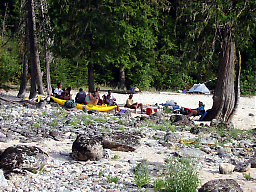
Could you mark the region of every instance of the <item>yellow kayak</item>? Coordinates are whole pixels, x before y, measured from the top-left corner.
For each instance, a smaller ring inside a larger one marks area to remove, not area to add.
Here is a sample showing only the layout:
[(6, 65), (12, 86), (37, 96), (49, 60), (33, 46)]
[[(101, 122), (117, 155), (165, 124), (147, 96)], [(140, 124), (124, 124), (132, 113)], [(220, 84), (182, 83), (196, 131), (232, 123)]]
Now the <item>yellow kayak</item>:
[[(85, 105), (77, 103), (76, 102), (76, 107), (77, 109), (81, 109), (82, 111), (83, 107), (86, 107), (88, 111), (91, 110), (96, 110), (101, 112), (108, 111), (109, 111), (117, 107), (118, 106), (108, 106), (105, 104), (101, 105), (97, 105), (95, 106), (91, 104)], [(52, 96), (51, 98), (56, 102), (60, 104), (60, 105), (64, 105), (64, 103), (68, 100), (63, 100)]]

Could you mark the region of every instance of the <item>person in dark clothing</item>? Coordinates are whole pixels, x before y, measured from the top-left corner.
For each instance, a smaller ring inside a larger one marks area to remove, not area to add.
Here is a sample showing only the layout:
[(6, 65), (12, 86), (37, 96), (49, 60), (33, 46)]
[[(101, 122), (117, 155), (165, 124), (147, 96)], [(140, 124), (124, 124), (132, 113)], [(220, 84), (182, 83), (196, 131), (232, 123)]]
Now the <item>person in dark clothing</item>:
[(60, 97), (60, 99), (67, 100), (71, 100), (72, 98), (71, 91), (71, 87), (69, 87), (64, 91), (63, 91)]
[(201, 115), (205, 112), (204, 107), (204, 106), (203, 102), (199, 101), (199, 107), (195, 109), (192, 109), (190, 113), (190, 114), (187, 115), (187, 117), (196, 116)]
[(80, 88), (78, 93), (76, 95), (75, 99), (76, 103), (85, 104), (87, 104), (85, 102), (86, 92), (82, 90), (84, 89)]

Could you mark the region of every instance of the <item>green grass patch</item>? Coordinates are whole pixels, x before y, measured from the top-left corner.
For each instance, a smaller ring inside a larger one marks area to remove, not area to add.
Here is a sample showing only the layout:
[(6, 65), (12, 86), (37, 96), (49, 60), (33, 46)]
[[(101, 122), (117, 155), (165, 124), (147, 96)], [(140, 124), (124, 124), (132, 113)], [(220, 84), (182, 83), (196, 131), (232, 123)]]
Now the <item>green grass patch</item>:
[(56, 120), (53, 120), (50, 124), (51, 127), (55, 127), (59, 125), (58, 124)]
[(166, 131), (167, 129), (167, 127), (165, 125), (161, 124), (156, 124), (158, 125), (154, 124), (151, 124), (150, 127), (155, 130), (159, 130)]
[(242, 173), (244, 178), (248, 181), (249, 180), (252, 178), (250, 174), (251, 173), (242, 172), (244, 173)]
[(116, 123), (121, 124), (123, 124), (123, 121), (122, 120), (118, 120)]
[(93, 123), (93, 121), (89, 119), (85, 119), (84, 121), (83, 119), (83, 123), (86, 125)]
[(114, 155), (113, 159), (116, 160), (118, 160), (120, 157), (118, 155)]
[(38, 123), (36, 123), (32, 126), (34, 126), (34, 128), (38, 128), (42, 126)]
[(142, 163), (137, 165), (137, 166), (133, 168), (134, 172), (134, 181), (140, 190), (143, 185), (148, 184), (150, 183), (151, 179), (149, 176), (148, 166), (148, 162), (147, 161), (143, 161)]
[(118, 126), (119, 131), (120, 130), (124, 130), (126, 128), (122, 126)]
[(170, 158), (167, 162), (165, 169), (163, 171), (163, 177), (155, 180), (154, 185), (155, 183), (155, 190), (157, 191), (170, 192), (168, 191), (183, 192), (196, 192), (198, 187), (199, 187), (200, 182), (199, 177), (199, 173), (196, 167), (196, 164), (190, 160), (184, 159)]
[(113, 183), (117, 184), (119, 181), (119, 177), (117, 176), (113, 176), (109, 175), (107, 176), (107, 180), (109, 183)]
[(110, 132), (110, 128), (102, 128), (103, 129), (100, 131), (105, 132), (109, 133)]
[(99, 122), (107, 122), (107, 120), (103, 118), (99, 117), (95, 118), (94, 117), (94, 121)]

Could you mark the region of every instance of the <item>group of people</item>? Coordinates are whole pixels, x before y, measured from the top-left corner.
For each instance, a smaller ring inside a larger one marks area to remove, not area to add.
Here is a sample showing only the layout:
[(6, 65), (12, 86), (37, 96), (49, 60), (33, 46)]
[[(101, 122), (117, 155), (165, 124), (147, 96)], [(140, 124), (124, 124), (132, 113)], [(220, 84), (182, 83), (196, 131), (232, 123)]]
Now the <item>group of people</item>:
[[(111, 90), (107, 90), (109, 91), (101, 97), (103, 98), (100, 97), (100, 92), (99, 94), (100, 89), (98, 86), (95, 91), (90, 92), (86, 93), (81, 87), (75, 97), (76, 104), (77, 103), (84, 104), (86, 105), (91, 104), (95, 106), (98, 105), (106, 104), (108, 106), (116, 106), (115, 110), (120, 112), (120, 109), (116, 102), (116, 98), (113, 95)], [(69, 87), (65, 90), (66, 89), (62, 89), (62, 84), (58, 82), (56, 90), (55, 88), (52, 96), (65, 100), (72, 100), (71, 87)], [(134, 102), (133, 101), (133, 94), (130, 94), (128, 99), (127, 99), (125, 107), (132, 108), (130, 109), (135, 109), (135, 113), (137, 113), (137, 108), (140, 107), (141, 109), (141, 113), (143, 113), (143, 107), (142, 103)]]
[(71, 91), (71, 87), (69, 87), (66, 89), (62, 89), (62, 85), (61, 83), (57, 83), (57, 87), (58, 88), (54, 89), (53, 96), (57, 98), (59, 98), (65, 100), (71, 100), (72, 98)]
[[(109, 91), (101, 97), (103, 98), (100, 97), (100, 92), (99, 94), (100, 89), (98, 86), (95, 91), (89, 92), (87, 95), (86, 93), (81, 87), (75, 97), (75, 99), (76, 103), (85, 104), (85, 105), (90, 104), (95, 105), (93, 106), (105, 104), (108, 106), (116, 106), (115, 110), (120, 112), (120, 109), (116, 102), (116, 98), (113, 95), (111, 90), (107, 90)], [(62, 89), (62, 84), (58, 82), (57, 87), (54, 91), (53, 96), (64, 100), (71, 100), (72, 98), (71, 91), (71, 87), (69, 87), (65, 90), (66, 89)], [(132, 108), (130, 109), (135, 109), (135, 113), (137, 113), (137, 108), (141, 108), (141, 113), (143, 113), (143, 107), (142, 103), (134, 102), (133, 99), (133, 94), (130, 94), (128, 99), (126, 101), (125, 107)], [(204, 112), (204, 106), (203, 102), (199, 101), (199, 107), (195, 109), (192, 109), (188, 115), (186, 116), (189, 117), (198, 115), (202, 115)]]

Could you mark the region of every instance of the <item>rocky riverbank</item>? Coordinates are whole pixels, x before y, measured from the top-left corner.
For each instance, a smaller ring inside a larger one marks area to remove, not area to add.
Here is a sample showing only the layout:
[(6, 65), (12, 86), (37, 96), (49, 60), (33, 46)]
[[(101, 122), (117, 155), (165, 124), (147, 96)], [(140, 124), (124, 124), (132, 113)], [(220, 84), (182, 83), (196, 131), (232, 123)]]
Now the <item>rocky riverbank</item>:
[[(165, 162), (170, 156), (177, 158), (185, 157), (196, 160), (199, 170), (200, 186), (209, 181), (219, 179), (232, 179), (240, 186), (241, 190), (250, 192), (256, 190), (255, 151), (256, 147), (255, 130), (244, 132), (229, 132), (237, 136), (230, 134), (224, 130), (216, 133), (210, 126), (183, 125), (175, 126), (170, 122), (170, 114), (158, 113), (153, 116), (149, 116), (144, 114), (115, 116), (113, 111), (102, 113), (95, 113), (89, 114), (77, 109), (65, 109), (55, 103), (51, 103), (40, 109), (35, 105), (19, 102), (8, 102), (2, 100), (0, 107), (0, 135), (1, 163), (3, 168), (3, 153), (9, 147), (18, 146), (32, 146), (41, 149), (47, 156), (46, 160), (39, 159), (43, 161), (29, 171), (26, 169), (16, 168), (10, 172), (2, 168), (5, 173), (5, 178), (2, 173), (0, 188), (5, 191), (137, 191), (138, 187), (135, 182), (133, 168), (142, 162), (146, 160), (148, 164), (149, 175), (152, 179), (148, 185), (143, 186), (142, 190), (149, 191), (154, 191), (153, 184), (154, 179), (161, 177), (162, 169)], [(84, 135), (89, 138), (100, 136), (104, 133), (122, 133), (126, 135), (133, 133), (139, 133), (139, 145), (134, 146), (134, 151), (123, 151), (104, 149), (104, 156), (98, 160), (78, 161), (72, 153), (72, 146), (78, 135)]]

